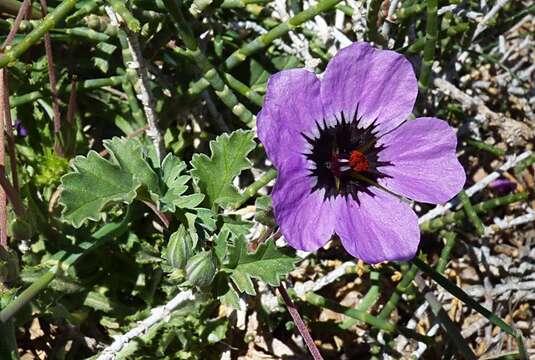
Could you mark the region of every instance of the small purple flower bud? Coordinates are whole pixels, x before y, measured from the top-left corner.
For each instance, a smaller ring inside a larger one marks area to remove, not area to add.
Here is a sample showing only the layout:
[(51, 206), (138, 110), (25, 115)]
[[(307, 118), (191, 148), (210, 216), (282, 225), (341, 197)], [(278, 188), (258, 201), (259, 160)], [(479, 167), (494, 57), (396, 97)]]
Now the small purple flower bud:
[(510, 180), (502, 178), (494, 180), (489, 184), (490, 188), (501, 194), (506, 194), (515, 191), (517, 186), (516, 183)]
[(17, 132), (17, 135), (20, 137), (26, 137), (28, 134), (28, 130), (23, 126), (21, 121), (18, 119), (17, 119), (14, 126)]

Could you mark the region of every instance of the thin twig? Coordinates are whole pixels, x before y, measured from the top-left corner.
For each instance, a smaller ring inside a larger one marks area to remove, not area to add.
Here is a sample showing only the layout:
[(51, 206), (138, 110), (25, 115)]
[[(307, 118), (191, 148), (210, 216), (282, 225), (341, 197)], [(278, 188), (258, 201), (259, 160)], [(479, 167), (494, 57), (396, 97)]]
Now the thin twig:
[(306, 325), (302, 319), (295, 305), (288, 294), (282, 282), (278, 289), (295, 324), (306, 344), (314, 360), (319, 360), (323, 359), (310, 334)]
[(142, 321), (135, 327), (123, 335), (116, 337), (113, 343), (109, 346), (105, 348), (97, 359), (98, 360), (111, 360), (115, 359), (119, 352), (132, 340), (146, 333), (150, 328), (159, 323), (166, 320), (169, 317), (173, 310), (185, 302), (194, 300), (194, 296), (191, 290), (187, 290), (178, 294), (166, 304), (158, 307), (151, 310), (151, 316)]

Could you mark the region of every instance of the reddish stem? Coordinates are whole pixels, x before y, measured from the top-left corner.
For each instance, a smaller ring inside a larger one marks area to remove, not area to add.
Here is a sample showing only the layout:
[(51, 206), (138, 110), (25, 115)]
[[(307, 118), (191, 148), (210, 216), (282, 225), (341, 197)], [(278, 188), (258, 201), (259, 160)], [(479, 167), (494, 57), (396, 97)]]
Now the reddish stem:
[[(7, 200), (6, 191), (4, 191), (2, 186), (0, 190), (0, 246), (7, 248)], [(3, 108), (0, 112), (0, 178), (5, 178), (5, 158), (4, 135), (4, 116), (5, 112)], [(4, 69), (0, 69), (0, 99), (4, 99), (4, 84), (3, 80), (4, 76)]]
[(17, 33), (21, 23), (27, 12), (30, 8), (30, 0), (24, 0), (18, 12), (14, 22), (13, 26), (9, 32), (7, 37), (2, 45), (2, 49), (4, 49), (11, 44), (16, 34)]
[[(59, 155), (63, 155), (63, 151), (58, 137), (61, 130), (61, 117), (59, 105), (59, 99), (57, 91), (57, 82), (55, 65), (54, 61), (50, 36), (49, 32), (46, 32), (44, 37), (45, 43), (45, 49), (47, 58), (50, 87), (52, 97), (52, 101), (54, 117), (54, 134), (56, 135), (56, 139), (55, 150)], [(46, 0), (40, 0), (41, 6), (41, 11), (44, 18), (47, 14), (47, 4)]]
[(278, 289), (282, 297), (293, 320), (305, 342), (314, 360), (323, 360), (323, 358), (319, 351), (310, 334), (306, 325), (302, 319), (295, 305), (288, 294), (282, 282)]
[(9, 100), (9, 96), (8, 71), (4, 70), (1, 75), (2, 77), (0, 81), (2, 81), (3, 89), (3, 95), (0, 100), (4, 114), (3, 113), (4, 124), (7, 135), (8, 151), (8, 155), (10, 160), (10, 164), (13, 187), (17, 192), (19, 188), (17, 170), (17, 166), (15, 144), (15, 140), (13, 130), (13, 124), (11, 116), (11, 110)]

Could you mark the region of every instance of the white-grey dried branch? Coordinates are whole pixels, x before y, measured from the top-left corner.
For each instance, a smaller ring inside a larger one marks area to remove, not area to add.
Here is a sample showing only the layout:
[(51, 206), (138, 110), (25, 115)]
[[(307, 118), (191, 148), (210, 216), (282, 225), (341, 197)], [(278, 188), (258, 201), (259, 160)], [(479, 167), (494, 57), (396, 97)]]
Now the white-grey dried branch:
[(459, 102), (464, 110), (476, 113), (476, 119), (483, 120), (488, 120), (490, 125), (500, 129), (500, 136), (508, 143), (512, 145), (525, 145), (527, 141), (535, 137), (535, 130), (531, 128), (526, 124), (522, 122), (494, 112), (488, 108), (481, 98), (470, 96), (445, 79), (440, 78), (436, 78), (432, 81), (436, 88), (445, 94), (450, 96)]
[(105, 9), (107, 14), (110, 19), (112, 25), (123, 28), (126, 34), (129, 48), (133, 61), (126, 66), (135, 70), (138, 76), (137, 84), (134, 87), (138, 97), (142, 104), (148, 125), (146, 132), (147, 135), (152, 141), (158, 156), (161, 160), (165, 155), (165, 150), (163, 138), (159, 125), (159, 120), (155, 108), (155, 104), (149, 82), (149, 74), (142, 55), (138, 37), (135, 33), (129, 30), (117, 13), (113, 9), (111, 6), (106, 6)]
[(97, 360), (114, 360), (119, 353), (129, 342), (138, 337), (141, 336), (148, 331), (148, 329), (161, 322), (166, 320), (170, 315), (174, 309), (188, 301), (194, 300), (194, 296), (191, 290), (187, 290), (178, 294), (166, 304), (158, 307), (151, 310), (151, 315), (125, 334), (117, 337), (112, 344), (104, 349), (98, 357)]

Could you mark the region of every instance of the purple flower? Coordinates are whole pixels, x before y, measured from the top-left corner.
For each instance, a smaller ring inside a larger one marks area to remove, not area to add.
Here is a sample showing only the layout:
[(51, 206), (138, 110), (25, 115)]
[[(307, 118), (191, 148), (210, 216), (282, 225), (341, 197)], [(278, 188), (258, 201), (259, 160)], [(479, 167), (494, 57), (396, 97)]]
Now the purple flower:
[(409, 62), (399, 53), (378, 50), (366, 43), (355, 43), (339, 52), (329, 63), (321, 81), (313, 73), (303, 69), (286, 70), (273, 75), (269, 80), (263, 108), (257, 119), (258, 135), (279, 174), (272, 195), (276, 221), (289, 244), (296, 249), (314, 251), (322, 246), (336, 233), (346, 250), (352, 255), (370, 264), (389, 260), (408, 260), (416, 254), (420, 238), (417, 215), (401, 197), (429, 203), (441, 203), (447, 201), (461, 190), (465, 182), (465, 173), (455, 154), (457, 140), (454, 131), (445, 121), (434, 118), (422, 118), (406, 121), (413, 108), (418, 91), (416, 78)]

